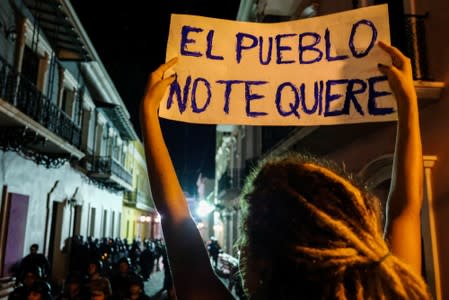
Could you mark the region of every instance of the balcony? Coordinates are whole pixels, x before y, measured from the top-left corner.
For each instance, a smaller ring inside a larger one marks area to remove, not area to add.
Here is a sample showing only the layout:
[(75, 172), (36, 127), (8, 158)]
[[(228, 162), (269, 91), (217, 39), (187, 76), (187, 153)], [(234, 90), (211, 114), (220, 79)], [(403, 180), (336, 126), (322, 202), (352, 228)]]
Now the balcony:
[(132, 177), (131, 173), (127, 171), (124, 167), (110, 156), (96, 156), (90, 155), (85, 162), (86, 169), (88, 172), (88, 176), (92, 178), (98, 182), (102, 183), (106, 186), (120, 190), (132, 191)]
[(218, 196), (219, 201), (229, 201), (233, 200), (240, 195), (243, 186), (244, 174), (242, 169), (235, 168), (231, 170), (228, 168), (221, 177), (218, 181), (218, 193), (217, 198)]
[(135, 207), (136, 206), (137, 198), (137, 192), (135, 191), (128, 191), (124, 192), (124, 204), (127, 206), (131, 207)]
[(150, 196), (144, 193), (137, 190), (133, 190), (135, 191), (128, 191), (124, 193), (124, 204), (127, 206), (147, 211), (153, 211), (154, 209), (151, 204), (150, 201)]
[(81, 142), (81, 128), (74, 123), (69, 116), (38, 90), (35, 85), (21, 74), (14, 71), (12, 67), (0, 55), (0, 149), (17, 151), (47, 167), (55, 166), (73, 157), (80, 159), (85, 155), (79, 149)]

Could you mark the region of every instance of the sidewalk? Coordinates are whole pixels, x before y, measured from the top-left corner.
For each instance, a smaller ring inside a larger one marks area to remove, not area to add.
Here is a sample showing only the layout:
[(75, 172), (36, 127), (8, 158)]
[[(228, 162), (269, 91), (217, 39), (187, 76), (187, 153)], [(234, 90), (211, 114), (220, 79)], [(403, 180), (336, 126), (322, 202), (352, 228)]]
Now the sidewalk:
[[(149, 280), (145, 282), (145, 293), (153, 300), (164, 300), (168, 299), (165, 291), (161, 293), (159, 293), (163, 285), (164, 277), (164, 272), (162, 271), (156, 271), (158, 272), (153, 272)], [(219, 277), (226, 287), (227, 285), (228, 287), (228, 280), (224, 278), (220, 277)], [(239, 299), (236, 295), (234, 290), (232, 293), (234, 295), (235, 299)]]
[(166, 299), (165, 297), (164, 299), (165, 292), (161, 294), (157, 294), (161, 289), (163, 286), (164, 276), (164, 272), (162, 271), (152, 272), (150, 279), (146, 281), (144, 285), (145, 287), (145, 293), (151, 298), (155, 300)]

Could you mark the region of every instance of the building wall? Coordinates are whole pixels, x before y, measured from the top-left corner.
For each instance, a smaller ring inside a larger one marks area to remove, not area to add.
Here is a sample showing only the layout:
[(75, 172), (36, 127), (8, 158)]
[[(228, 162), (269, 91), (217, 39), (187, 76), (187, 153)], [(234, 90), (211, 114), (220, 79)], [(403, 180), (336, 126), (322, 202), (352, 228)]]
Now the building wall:
[(125, 238), (129, 241), (128, 242), (133, 240), (137, 235), (137, 221), (140, 215), (138, 210), (128, 207), (123, 207), (123, 211), (122, 216), (123, 219), (121, 229), (121, 238)]
[[(12, 26), (16, 26), (16, 22), (13, 11), (9, 3), (10, 2), (3, 1), (7, 3), (2, 3), (2, 8), (0, 11), (0, 19), (2, 23), (2, 32), (5, 28), (9, 28)], [(0, 52), (9, 63), (13, 61), (14, 48), (15, 42), (9, 39), (7, 39), (5, 34), (0, 34)]]
[[(26, 226), (24, 241), (24, 249), (22, 256), (28, 254), (29, 246), (34, 243), (39, 244), (41, 250), (47, 255), (51, 254), (55, 261), (61, 259), (58, 264), (54, 264), (53, 273), (54, 277), (63, 278), (68, 264), (60, 263), (66, 261), (68, 240), (72, 233), (79, 234), (86, 237), (91, 235), (95, 238), (103, 237), (103, 232), (108, 236), (119, 237), (119, 225), (122, 208), (122, 195), (104, 190), (89, 182), (86, 177), (71, 167), (68, 162), (61, 167), (54, 169), (48, 169), (22, 157), (14, 152), (6, 152), (0, 151), (0, 186), (7, 186), (7, 192), (29, 195), (29, 203), (27, 216), (25, 220)], [(69, 199), (73, 199), (73, 205), (80, 205), (78, 219), (79, 225), (76, 229), (75, 208), (70, 205)], [(53, 209), (58, 211), (57, 216), (52, 223)], [(95, 210), (95, 218), (91, 215)], [(53, 242), (54, 247), (50, 249)]]
[(426, 1), (422, 0), (418, 2), (422, 8), (421, 12), (428, 12), (429, 16), (426, 22), (427, 45), (430, 77), (438, 81), (443, 81), (445, 85), (442, 95), (438, 102), (430, 105), (422, 111), (421, 121), (422, 127), (424, 153), (437, 156), (437, 160), (432, 172), (433, 182), (434, 210), (436, 220), (437, 236), (437, 240), (439, 244), (439, 251), (442, 293), (442, 299), (449, 299), (449, 256), (448, 258), (449, 248), (448, 228), (447, 220), (449, 220), (449, 185), (448, 181), (449, 175), (449, 141), (447, 137), (449, 130), (449, 120), (448, 116), (449, 108), (449, 41), (447, 31), (449, 27), (449, 20), (446, 15), (449, 10), (449, 2), (445, 0)]

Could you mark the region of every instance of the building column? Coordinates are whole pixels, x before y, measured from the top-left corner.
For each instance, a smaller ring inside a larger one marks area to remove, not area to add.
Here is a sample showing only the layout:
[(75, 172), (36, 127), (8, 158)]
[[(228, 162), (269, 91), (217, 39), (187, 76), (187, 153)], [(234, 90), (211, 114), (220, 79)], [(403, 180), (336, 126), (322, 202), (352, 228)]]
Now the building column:
[(95, 138), (94, 155), (96, 156), (100, 156), (102, 152), (101, 150), (102, 148), (102, 143), (104, 132), (104, 123), (99, 120), (99, 118), (97, 118), (97, 122), (95, 132)]
[(230, 254), (232, 253), (233, 239), (233, 212), (226, 209), (223, 215), (225, 222), (224, 223), (225, 229), (225, 239), (224, 252)]
[(434, 299), (437, 300), (442, 300), (442, 295), (440, 277), (440, 270), (437, 235), (436, 228), (435, 211), (433, 199), (432, 182), (432, 169), (436, 163), (437, 157), (435, 156), (424, 156), (424, 195), (422, 211), (422, 236), (424, 248), (424, 269), (428, 284)]

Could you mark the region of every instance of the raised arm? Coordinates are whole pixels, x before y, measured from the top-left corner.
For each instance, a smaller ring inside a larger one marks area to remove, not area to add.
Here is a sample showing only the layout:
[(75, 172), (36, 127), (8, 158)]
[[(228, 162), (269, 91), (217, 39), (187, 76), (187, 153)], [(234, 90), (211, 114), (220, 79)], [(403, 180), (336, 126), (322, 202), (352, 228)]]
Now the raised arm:
[(141, 104), (140, 119), (150, 184), (155, 205), (162, 218), (161, 223), (178, 299), (234, 299), (214, 272), (211, 266), (209, 258), (202, 239), (196, 225), (191, 217), (187, 202), (179, 182), (161, 131), (158, 114), (158, 108), (161, 100), (168, 86), (175, 80), (175, 75), (163, 79), (164, 73), (176, 63), (177, 59), (173, 59), (161, 66), (151, 74)]
[(379, 70), (387, 76), (390, 86), (397, 101), (398, 113), (397, 133), (390, 191), (387, 202), (385, 235), (393, 253), (411, 266), (417, 274), (421, 274), (421, 231), (420, 214), (423, 196), (423, 163), (419, 121), (419, 115), (417, 97), (413, 82), (411, 62), (398, 49), (380, 42), (379, 46), (391, 55), (393, 66), (379, 65)]

